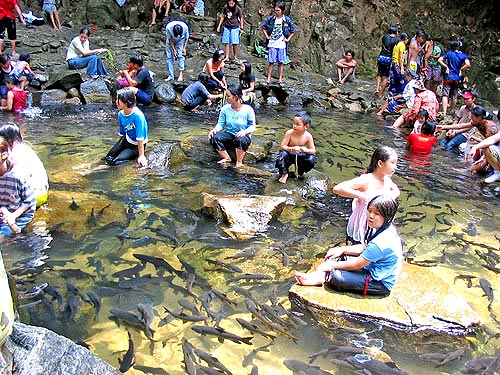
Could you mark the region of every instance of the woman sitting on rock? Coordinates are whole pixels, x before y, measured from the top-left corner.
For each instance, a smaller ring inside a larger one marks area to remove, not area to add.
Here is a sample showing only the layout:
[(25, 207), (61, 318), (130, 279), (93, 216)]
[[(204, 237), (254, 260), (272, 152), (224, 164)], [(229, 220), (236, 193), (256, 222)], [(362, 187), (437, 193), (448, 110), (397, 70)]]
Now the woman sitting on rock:
[(90, 31), (86, 28), (82, 28), (79, 35), (74, 36), (67, 51), (66, 59), (69, 69), (78, 69), (87, 68), (87, 79), (94, 79), (107, 76), (107, 73), (103, 64), (100, 58), (97, 54), (105, 52), (106, 50), (102, 48), (94, 49), (89, 49), (89, 41)]
[(316, 271), (309, 273), (296, 273), (295, 278), (298, 284), (313, 286), (325, 284), (330, 284), (335, 290), (358, 293), (364, 295), (378, 295), (387, 296), (396, 283), (402, 268), (402, 242), (392, 222), (396, 213), (398, 205), (394, 199), (380, 195), (372, 199), (368, 205), (368, 229), (366, 233), (364, 243), (355, 245), (332, 248), (328, 250), (324, 262), (319, 265)]
[(236, 168), (242, 167), (245, 154), (251, 142), (251, 135), (256, 129), (255, 114), (252, 107), (243, 103), (242, 99), (243, 93), (240, 84), (232, 84), (226, 91), (227, 104), (222, 107), (217, 124), (208, 134), (208, 138), (214, 149), (218, 152), (222, 159), (217, 162), (221, 164), (231, 163), (231, 158), (226, 149), (235, 149), (236, 157)]
[(226, 79), (224, 73), (224, 66), (225, 52), (221, 49), (217, 49), (214, 53), (212, 57), (206, 61), (203, 71), (209, 75), (207, 86), (208, 90), (226, 89), (227, 87)]

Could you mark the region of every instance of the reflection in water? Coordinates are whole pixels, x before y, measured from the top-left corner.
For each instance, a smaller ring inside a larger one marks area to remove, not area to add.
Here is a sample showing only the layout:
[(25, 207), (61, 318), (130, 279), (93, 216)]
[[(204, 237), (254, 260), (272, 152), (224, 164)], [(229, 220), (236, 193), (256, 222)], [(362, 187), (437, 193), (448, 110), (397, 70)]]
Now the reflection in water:
[[(254, 364), (263, 373), (290, 373), (284, 361), (290, 366), (304, 366), (312, 354), (333, 348), (314, 356), (314, 364), (335, 374), (350, 373), (344, 360), (351, 356), (368, 354), (382, 361), (393, 361), (410, 373), (454, 373), (470, 358), (495, 356), (496, 342), (486, 338), (498, 331), (500, 309), (494, 300), (489, 312), (478, 278), (487, 278), (497, 290), (500, 286), (496, 273), (499, 223), (496, 217), (498, 198), (493, 186), (483, 186), (478, 178), (469, 174), (458, 157), (436, 149), (426, 160), (404, 157), (405, 135), (394, 132), (374, 117), (342, 113), (314, 113), (311, 130), (318, 150), (318, 170), (330, 176), (335, 184), (364, 172), (374, 149), (383, 143), (395, 148), (401, 157), (394, 180), (402, 191), (400, 209), (396, 222), (411, 258), (431, 268), (458, 291), (482, 317), (486, 330), (475, 338), (457, 338), (396, 332), (365, 322), (355, 322), (332, 316), (318, 320), (306, 310), (291, 310), (287, 295), (295, 270), (307, 270), (327, 246), (342, 243), (351, 201), (331, 195), (320, 198), (307, 197), (295, 207), (287, 207), (278, 221), (271, 222), (268, 231), (242, 243), (231, 239), (199, 211), (200, 192), (262, 194), (266, 185), (276, 183), (277, 173), (269, 181), (212, 165), (202, 165), (190, 159), (168, 166), (168, 172), (160, 168), (137, 171), (132, 163), (114, 168), (103, 166), (100, 159), (115, 141), (116, 119), (113, 108), (89, 106), (66, 113), (67, 109), (37, 117), (23, 118), (20, 125), (47, 168), (51, 185), (49, 203), (37, 211), (31, 230), (3, 244), (2, 252), (7, 267), (21, 283), (18, 289), (28, 291), (33, 284), (49, 283), (65, 297), (62, 306), (49, 294), (39, 304), (22, 310), (22, 321), (47, 327), (74, 340), (86, 340), (94, 352), (115, 366), (128, 348), (128, 329), (135, 345), (137, 365), (166, 369), (171, 374), (183, 374), (193, 358), (204, 366), (210, 365), (198, 355), (209, 352), (234, 374), (248, 374)], [(151, 144), (179, 142), (190, 135), (205, 135), (216, 120), (215, 114), (190, 114), (167, 107), (147, 109)], [(278, 143), (296, 113), (289, 109), (278, 113), (258, 112), (258, 133)], [(156, 313), (152, 316), (153, 341), (147, 338), (144, 328), (124, 318), (120, 326), (108, 317), (110, 308), (128, 310), (139, 317), (138, 304), (152, 305)], [(66, 282), (99, 296), (102, 306), (95, 320), (96, 306), (81, 300), (74, 319), (64, 320), (68, 294)], [(435, 351), (445, 356), (463, 349), (465, 355), (435, 369), (436, 362), (421, 359), (446, 357), (418, 355)], [(191, 328), (204, 323), (213, 328), (216, 321), (221, 329), (202, 336)], [(274, 173), (272, 157), (257, 167)], [(250, 322), (264, 334), (243, 329), (242, 320)], [(183, 337), (194, 347), (192, 357), (185, 354), (189, 344), (182, 345)], [(230, 335), (252, 337), (251, 345)], [(141, 367), (128, 370), (132, 374), (141, 374)], [(466, 275), (476, 276), (469, 285)], [(69, 208), (73, 199), (78, 207)]]

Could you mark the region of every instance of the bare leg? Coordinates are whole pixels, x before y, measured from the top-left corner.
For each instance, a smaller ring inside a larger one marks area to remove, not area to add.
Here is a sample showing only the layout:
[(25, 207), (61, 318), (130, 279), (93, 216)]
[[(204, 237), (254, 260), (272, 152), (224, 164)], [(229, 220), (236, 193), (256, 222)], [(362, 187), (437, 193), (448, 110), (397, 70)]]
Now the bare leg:
[(233, 55), (235, 60), (238, 59), (238, 46), (239, 45), (235, 44), (233, 46)]
[(315, 272), (307, 273), (296, 272), (295, 277), (296, 282), (300, 285), (309, 286), (317, 286), (322, 285), (325, 279), (325, 272), (321, 271), (313, 271)]
[(218, 154), (220, 155), (222, 159), (217, 162), (219, 164), (227, 163), (231, 162), (231, 159), (229, 155), (226, 150), (217, 150)]
[(268, 68), (267, 81), (265, 82), (270, 83), (271, 81), (271, 77), (274, 65), (274, 63), (269, 63)]
[(16, 40), (11, 40), (11, 55), (17, 55), (16, 50)]
[(156, 23), (156, 19), (157, 15), (155, 9), (153, 9), (152, 12), (151, 25), (155, 25)]
[(375, 114), (382, 117), (383, 113), (387, 108), (389, 104), (389, 102), (387, 99), (386, 101), (379, 111)]
[(287, 182), (288, 174), (289, 173), (286, 173), (282, 175), (281, 176), (278, 181), (283, 184), (285, 184)]
[(354, 70), (354, 68), (347, 68), (347, 71), (346, 71), (344, 76), (340, 81), (339, 83), (343, 84), (352, 74)]
[(52, 12), (54, 13), (54, 17), (56, 26), (56, 29), (60, 30), (62, 28), (61, 25), (60, 19), (57, 11), (54, 11), (56, 12)]
[(442, 104), (443, 114), (446, 115), (448, 107), (448, 100), (449, 100), (447, 96), (443, 96), (442, 99)]
[(230, 46), (229, 43), (227, 44), (225, 44), (225, 57), (223, 61), (229, 61)]
[(4, 39), (0, 39), (0, 55), (2, 53), (3, 43)]
[(338, 83), (341, 83), (342, 79), (342, 68), (338, 67)]
[(243, 160), (245, 156), (246, 152), (241, 149), (237, 148), (235, 149), (236, 157), (236, 163), (235, 167), (238, 168), (243, 166)]
[(182, 82), (183, 80), (183, 71), (179, 71), (179, 75), (177, 81)]
[(404, 123), (404, 119), (403, 115), (402, 115), (398, 117), (395, 121), (392, 126), (396, 128), (397, 128), (401, 127)]
[[(457, 100), (457, 98), (452, 98), (450, 101), (450, 110), (453, 112), (456, 106)], [(452, 114), (453, 116), (453, 113)]]
[(388, 77), (384, 76), (382, 77), (381, 78), (381, 85), (379, 95), (380, 98), (382, 98), (384, 97), (384, 93), (387, 86), (388, 81)]
[(283, 63), (278, 63), (278, 74), (279, 78), (278, 79), (280, 83), (283, 82), (283, 75), (284, 67)]
[(377, 75), (376, 84), (376, 91), (374, 93), (375, 95), (379, 95), (380, 91), (381, 84), (382, 78), (381, 76)]

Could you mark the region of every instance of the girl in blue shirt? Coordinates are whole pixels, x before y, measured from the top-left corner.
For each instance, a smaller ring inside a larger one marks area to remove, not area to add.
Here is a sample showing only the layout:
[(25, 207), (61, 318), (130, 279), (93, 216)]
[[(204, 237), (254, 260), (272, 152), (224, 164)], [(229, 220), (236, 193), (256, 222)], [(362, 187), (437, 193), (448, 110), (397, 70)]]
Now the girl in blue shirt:
[(148, 141), (148, 125), (143, 112), (136, 107), (136, 98), (133, 92), (130, 88), (118, 90), (116, 104), (119, 111), (118, 116), (118, 121), (119, 127), (118, 134), (120, 138), (104, 158), (107, 164), (112, 165), (117, 165), (137, 158), (137, 163), (142, 167), (147, 166), (147, 161), (145, 155), (145, 148)]
[(208, 134), (208, 138), (214, 149), (218, 152), (222, 159), (217, 162), (220, 164), (226, 164), (231, 162), (231, 158), (226, 149), (235, 149), (236, 157), (236, 168), (243, 166), (243, 160), (247, 150), (251, 142), (251, 135), (256, 129), (254, 109), (251, 106), (244, 104), (242, 99), (243, 95), (242, 89), (239, 84), (232, 84), (226, 91), (226, 96), (227, 104), (222, 107), (217, 124)]
[(398, 206), (397, 202), (391, 198), (380, 195), (372, 199), (368, 205), (367, 230), (364, 243), (355, 245), (332, 248), (328, 250), (324, 262), (319, 265), (316, 271), (309, 273), (296, 273), (295, 278), (299, 285), (315, 285), (330, 284), (335, 290), (352, 292), (367, 295), (389, 295), (401, 272), (402, 264), (402, 242), (392, 222)]

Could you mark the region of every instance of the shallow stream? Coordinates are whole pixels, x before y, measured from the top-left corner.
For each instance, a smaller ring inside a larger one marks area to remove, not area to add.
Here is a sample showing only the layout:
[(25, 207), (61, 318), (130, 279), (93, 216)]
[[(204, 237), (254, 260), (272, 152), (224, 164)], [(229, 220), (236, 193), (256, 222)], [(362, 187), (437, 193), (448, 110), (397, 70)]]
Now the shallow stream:
[[(287, 207), (279, 219), (272, 222), (268, 230), (247, 241), (236, 241), (223, 232), (215, 221), (202, 215), (199, 210), (200, 192), (263, 194), (265, 184), (275, 184), (278, 176), (257, 178), (212, 164), (206, 165), (189, 159), (165, 169), (136, 169), (134, 163), (112, 168), (104, 167), (100, 159), (114, 143), (117, 126), (113, 107), (87, 107), (59, 108), (31, 117), (3, 117), (19, 124), (48, 171), (51, 188), (48, 203), (37, 211), (34, 222), (25, 233), (1, 245), (6, 268), (21, 282), (18, 289), (29, 291), (33, 284), (49, 283), (67, 296), (65, 281), (77, 285), (84, 293), (91, 290), (102, 298), (102, 308), (94, 320), (95, 308), (83, 301), (74, 319), (64, 320), (56, 301), (46, 298), (40, 304), (20, 309), (23, 322), (47, 327), (74, 340), (84, 340), (94, 353), (119, 368), (118, 359), (128, 349), (127, 327), (135, 343), (137, 365), (162, 368), (172, 374), (184, 374), (182, 338), (219, 359), (235, 375), (248, 374), (255, 364), (261, 374), (292, 374), (283, 361), (290, 359), (309, 361), (309, 355), (333, 345), (378, 348), (400, 367), (412, 374), (457, 373), (468, 359), (497, 356), (497, 338), (487, 339), (498, 331), (498, 324), (494, 319), (500, 312), (500, 303), (495, 300), (488, 312), (488, 302), (478, 282), (480, 277), (488, 279), (496, 290), (500, 290), (500, 281), (496, 273), (483, 267), (486, 263), (476, 252), (485, 253), (488, 246), (499, 250), (500, 226), (496, 212), (500, 201), (494, 187), (482, 184), (479, 178), (466, 172), (464, 163), (454, 154), (435, 149), (429, 158), (410, 158), (404, 155), (405, 135), (385, 126), (384, 121), (374, 116), (341, 112), (313, 113), (312, 131), (318, 151), (318, 170), (337, 182), (354, 177), (366, 170), (373, 149), (382, 144), (394, 147), (400, 156), (395, 180), (402, 192), (397, 226), (411, 257), (453, 285), (456, 275), (465, 274), (476, 276), (469, 289), (463, 279), (456, 280), (455, 289), (480, 314), (485, 330), (466, 338), (404, 334), (369, 323), (346, 321), (317, 322), (307, 311), (293, 310), (307, 325), (296, 323), (285, 331), (297, 340), (281, 332), (274, 341), (256, 333), (250, 345), (200, 335), (190, 328), (205, 322), (184, 322), (179, 319), (167, 320), (165, 308), (180, 313), (179, 299), (191, 301), (206, 315), (197, 296), (212, 297), (210, 307), (223, 328), (240, 336), (252, 336), (236, 322), (236, 318), (251, 319), (239, 287), (244, 288), (261, 304), (277, 298), (278, 304), (290, 310), (287, 293), (296, 270), (307, 270), (325, 248), (343, 241), (347, 217), (350, 213), (350, 201), (330, 194), (322, 198), (306, 197), (294, 207)], [(160, 143), (180, 141), (191, 135), (205, 135), (216, 120), (216, 113), (194, 114), (164, 106), (146, 109), (150, 132), (149, 150)], [(143, 331), (133, 329), (109, 319), (111, 306), (136, 311), (138, 303), (151, 304), (157, 313), (151, 326), (156, 331), (150, 341)], [(279, 110), (257, 110), (258, 134), (276, 141), (275, 152), (286, 129), (290, 128), (296, 107)], [(182, 273), (160, 272), (149, 263), (140, 273), (141, 280), (124, 288), (112, 274), (139, 264), (133, 253), (161, 257)], [(436, 363), (421, 360), (418, 355), (432, 351), (449, 353), (464, 348), (465, 356), (436, 368)], [(237, 273), (206, 260), (225, 262), (240, 267), (243, 272), (269, 275), (272, 279), (253, 282), (232, 279)], [(316, 359), (313, 363), (334, 374), (349, 374), (352, 370), (336, 367), (329, 359), (343, 359), (350, 354), (339, 353)], [(273, 157), (253, 166), (275, 174)], [(225, 294), (233, 304), (207, 293), (211, 287)], [(128, 374), (143, 374), (146, 369), (130, 368)], [(442, 347), (428, 347), (429, 340), (444, 343)], [(191, 286), (189, 274), (196, 274), (196, 282)], [(213, 326), (215, 320), (209, 319), (206, 324)]]

